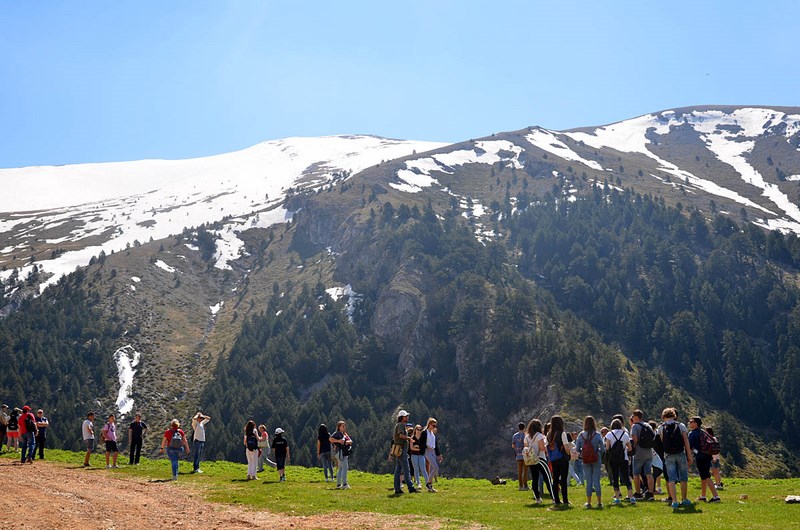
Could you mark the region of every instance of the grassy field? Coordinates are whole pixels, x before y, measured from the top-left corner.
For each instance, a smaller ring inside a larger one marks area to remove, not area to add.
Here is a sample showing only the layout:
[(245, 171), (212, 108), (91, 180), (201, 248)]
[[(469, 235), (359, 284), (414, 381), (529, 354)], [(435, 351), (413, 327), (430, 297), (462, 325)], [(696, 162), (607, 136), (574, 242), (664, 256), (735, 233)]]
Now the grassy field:
[[(200, 489), (210, 501), (300, 515), (355, 511), (433, 517), (442, 521), (447, 529), (477, 524), (495, 528), (565, 527), (580, 528), (610, 527), (614, 528), (659, 527), (667, 525), (696, 526), (706, 528), (796, 528), (800, 517), (800, 505), (786, 505), (783, 500), (787, 494), (800, 494), (800, 479), (765, 480), (753, 479), (725, 479), (725, 490), (720, 492), (724, 502), (717, 504), (698, 504), (693, 508), (673, 510), (662, 502), (610, 506), (612, 491), (604, 478), (602, 484), (606, 506), (603, 510), (582, 508), (585, 500), (583, 487), (573, 487), (568, 490), (573, 507), (557, 511), (549, 510), (550, 501), (538, 506), (532, 502), (532, 493), (517, 490), (516, 482), (511, 480), (505, 485), (493, 485), (487, 480), (463, 479), (441, 479), (436, 485), (438, 493), (429, 493), (394, 495), (391, 475), (377, 475), (355, 471), (349, 473), (350, 490), (336, 490), (334, 484), (324, 482), (322, 470), (291, 466), (287, 467), (287, 482), (279, 483), (277, 472), (270, 468), (256, 481), (246, 481), (246, 466), (227, 462), (204, 462), (204, 474), (194, 475), (189, 462), (182, 461), (178, 484), (183, 487)], [(120, 458), (121, 468), (102, 472), (167, 482), (171, 476), (169, 461), (144, 459), (138, 467), (126, 466), (127, 458)], [(82, 463), (82, 454), (53, 450), (47, 453), (48, 461), (61, 465)], [(692, 500), (699, 495), (699, 480), (690, 480), (689, 493)], [(103, 467), (106, 463), (100, 454), (92, 458), (92, 466)]]

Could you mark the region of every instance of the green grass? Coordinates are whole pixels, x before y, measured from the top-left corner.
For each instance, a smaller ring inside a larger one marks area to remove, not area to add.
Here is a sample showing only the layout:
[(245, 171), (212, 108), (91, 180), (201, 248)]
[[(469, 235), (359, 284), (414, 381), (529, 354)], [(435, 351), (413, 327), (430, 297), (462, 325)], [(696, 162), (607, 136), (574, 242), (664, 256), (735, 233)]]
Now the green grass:
[[(787, 528), (795, 526), (800, 518), (800, 505), (787, 505), (782, 501), (787, 494), (800, 494), (800, 479), (763, 480), (757, 479), (725, 479), (725, 490), (720, 492), (724, 502), (715, 505), (699, 504), (693, 509), (673, 510), (661, 502), (641, 503), (635, 505), (610, 506), (612, 491), (604, 477), (602, 484), (606, 505), (603, 510), (586, 510), (581, 506), (585, 500), (583, 487), (574, 487), (569, 490), (573, 508), (556, 512), (546, 509), (552, 504), (534, 505), (531, 492), (517, 491), (516, 482), (510, 479), (506, 485), (493, 486), (488, 480), (465, 479), (441, 479), (436, 485), (438, 493), (394, 496), (391, 475), (377, 475), (355, 471), (349, 473), (350, 490), (341, 491), (323, 480), (322, 470), (292, 466), (287, 467), (287, 482), (279, 483), (277, 472), (270, 468), (260, 475), (260, 481), (245, 481), (246, 469), (245, 465), (226, 462), (203, 462), (204, 475), (192, 475), (190, 462), (182, 461), (178, 486), (200, 489), (209, 501), (301, 515), (354, 511), (415, 516), (429, 516), (441, 521), (446, 528), (459, 528), (469, 524), (500, 528), (559, 527), (586, 528), (606, 527), (619, 528), (698, 525), (707, 528)], [(139, 467), (128, 467), (126, 458), (120, 457), (121, 469), (97, 471), (123, 477), (128, 476), (155, 481), (167, 481), (171, 475), (169, 461), (144, 459)], [(51, 449), (47, 454), (48, 461), (83, 472), (81, 454)], [(690, 499), (699, 496), (699, 479), (693, 478), (689, 485)], [(92, 457), (92, 466), (104, 468), (105, 460), (101, 454)], [(740, 500), (740, 495), (747, 495), (748, 499)]]

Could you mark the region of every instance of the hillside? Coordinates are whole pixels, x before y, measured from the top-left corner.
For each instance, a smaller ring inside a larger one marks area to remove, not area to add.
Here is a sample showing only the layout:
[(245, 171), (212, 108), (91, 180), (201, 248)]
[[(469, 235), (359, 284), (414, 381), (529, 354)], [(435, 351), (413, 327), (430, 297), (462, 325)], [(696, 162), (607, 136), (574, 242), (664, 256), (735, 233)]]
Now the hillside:
[[(67, 420), (53, 430), (55, 444), (75, 447), (72, 425), (88, 408), (129, 413), (135, 408), (157, 423), (177, 415), (185, 420), (198, 406), (213, 416), (221, 434), (208, 444), (211, 457), (241, 458), (236, 449), (237, 434), (248, 417), (286, 428), (296, 444), (313, 438), (318, 424), (346, 418), (361, 441), (365, 469), (380, 469), (392, 413), (402, 404), (418, 422), (433, 414), (441, 421), (450, 474), (493, 475), (517, 420), (563, 412), (573, 425), (587, 412), (603, 419), (638, 406), (654, 417), (665, 405), (679, 405), (681, 417), (700, 412), (721, 431), (727, 472), (775, 476), (798, 474), (797, 462), (787, 456), (800, 420), (800, 338), (797, 280), (800, 263), (800, 108), (700, 107), (665, 111), (606, 126), (559, 132), (533, 127), (446, 146), (360, 137), (278, 141), (210, 160), (101, 166), (138, 182), (111, 198), (100, 188), (85, 196), (96, 203), (68, 207), (81, 193), (37, 200), (20, 184), (19, 207), (43, 210), (3, 213), (0, 258), (4, 267), (0, 353), (22, 370), (1, 375), (0, 393), (16, 404), (25, 400)], [(0, 179), (40, 175), (43, 181), (64, 174), (81, 176), (80, 187), (91, 189), (97, 167), (0, 170)], [(82, 262), (86, 267), (59, 282), (58, 275)], [(298, 463), (312, 464), (311, 451), (298, 454)]]

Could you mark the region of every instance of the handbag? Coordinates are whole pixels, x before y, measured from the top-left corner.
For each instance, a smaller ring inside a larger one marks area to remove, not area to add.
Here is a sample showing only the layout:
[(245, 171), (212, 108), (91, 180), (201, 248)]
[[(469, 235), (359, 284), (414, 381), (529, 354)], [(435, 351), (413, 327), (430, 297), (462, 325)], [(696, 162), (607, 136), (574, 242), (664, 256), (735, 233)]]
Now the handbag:
[(397, 444), (392, 444), (390, 455), (395, 457), (399, 457), (402, 455), (403, 451), (403, 445)]

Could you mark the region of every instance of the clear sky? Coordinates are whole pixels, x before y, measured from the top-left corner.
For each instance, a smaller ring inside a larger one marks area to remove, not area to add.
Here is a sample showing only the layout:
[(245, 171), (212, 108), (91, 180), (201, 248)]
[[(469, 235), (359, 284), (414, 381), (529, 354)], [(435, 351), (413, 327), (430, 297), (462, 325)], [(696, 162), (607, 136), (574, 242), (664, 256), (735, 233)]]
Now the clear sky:
[(707, 104), (755, 104), (800, 106), (800, 72), (796, 30), (800, 15), (800, 1), (686, 0), (654, 1), (508, 1), (436, 0), (294, 1), (34, 1), (0, 0), (0, 167), (161, 158), (188, 158), (237, 150), (269, 139), (351, 133), (367, 133), (396, 138), (453, 142), (532, 125), (561, 129), (608, 123), (672, 107)]

